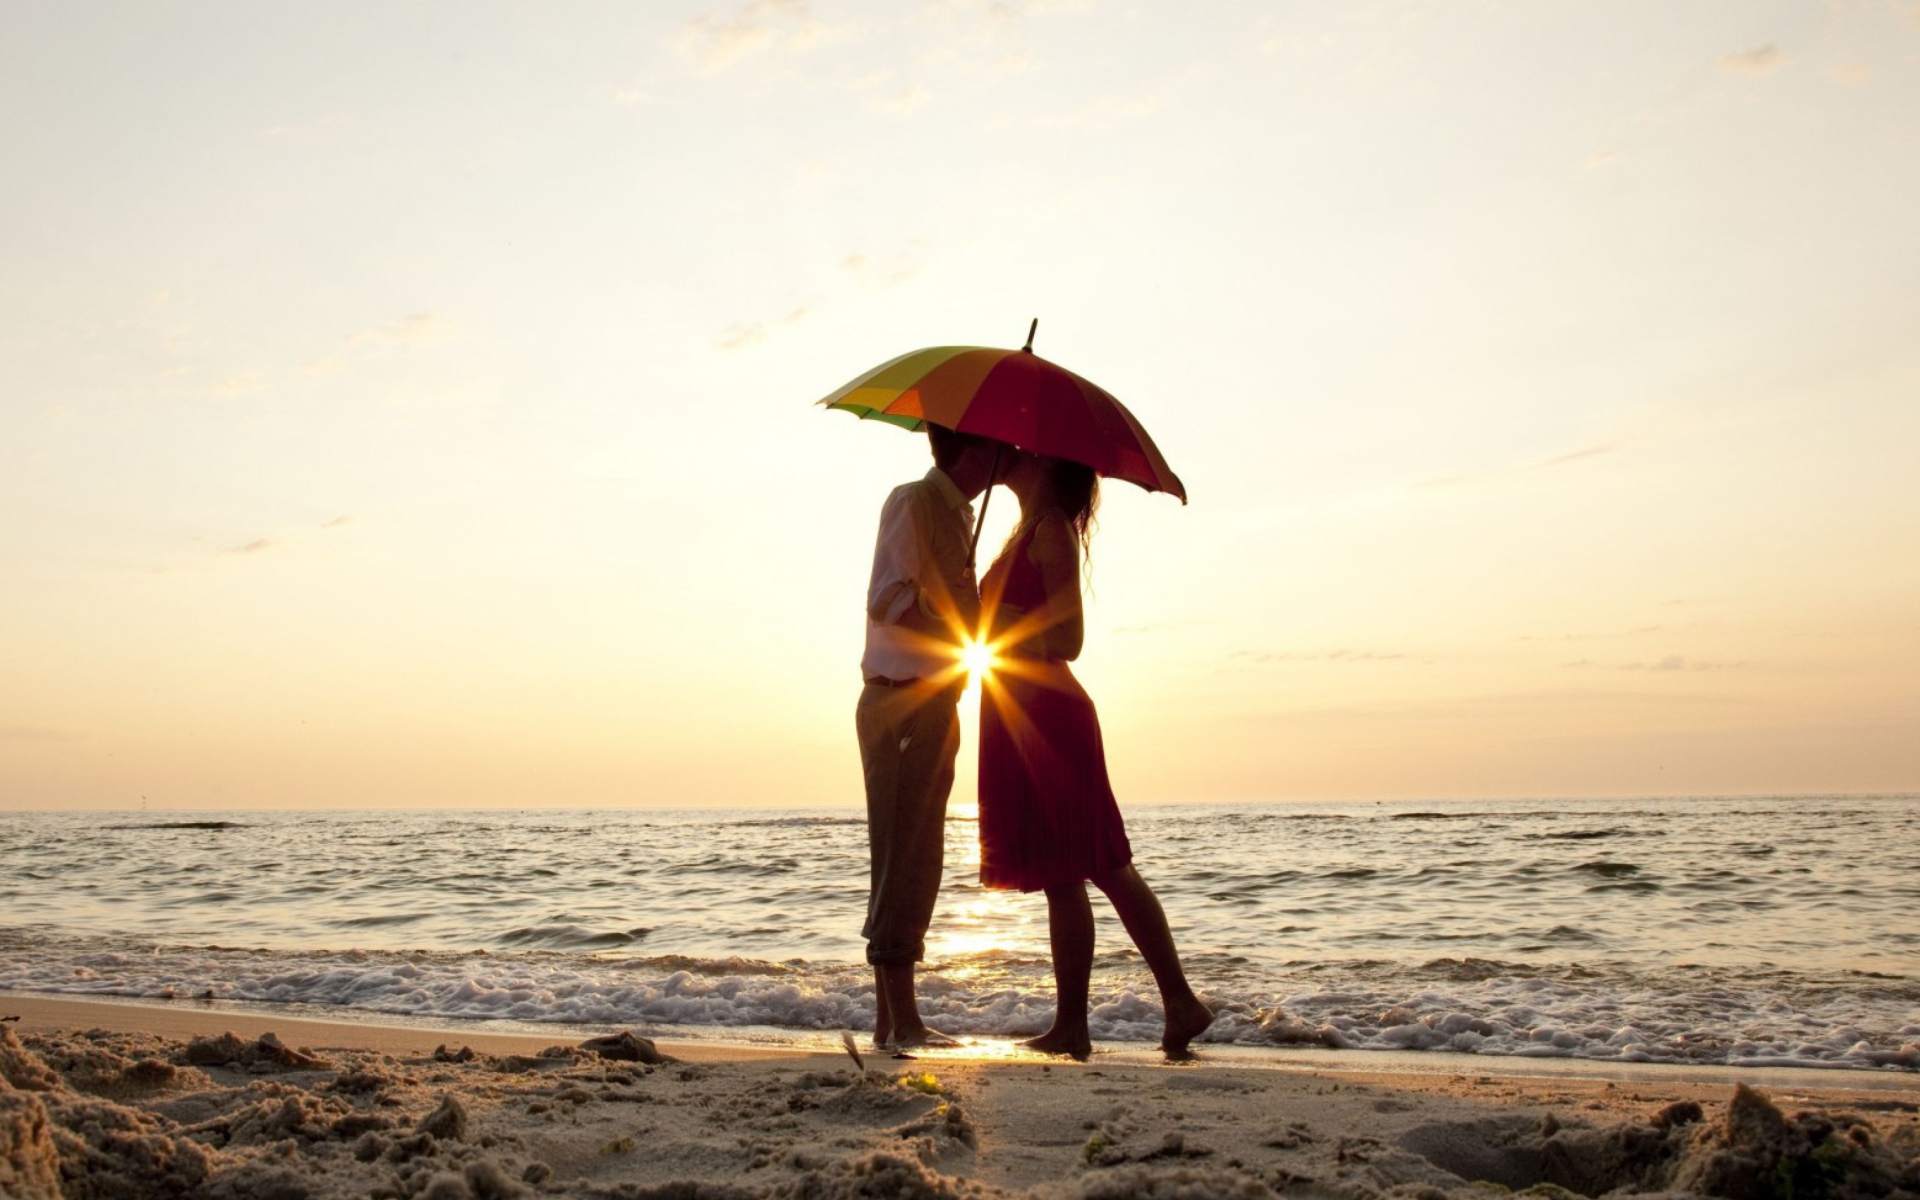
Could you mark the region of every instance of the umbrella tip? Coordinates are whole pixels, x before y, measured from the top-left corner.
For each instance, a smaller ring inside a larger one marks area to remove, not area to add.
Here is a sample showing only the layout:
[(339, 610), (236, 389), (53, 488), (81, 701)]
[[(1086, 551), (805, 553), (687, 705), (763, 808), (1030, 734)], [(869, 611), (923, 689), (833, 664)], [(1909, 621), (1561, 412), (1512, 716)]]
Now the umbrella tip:
[(1022, 348), (1023, 353), (1032, 353), (1032, 346), (1035, 334), (1037, 330), (1038, 317), (1032, 319), (1025, 344)]

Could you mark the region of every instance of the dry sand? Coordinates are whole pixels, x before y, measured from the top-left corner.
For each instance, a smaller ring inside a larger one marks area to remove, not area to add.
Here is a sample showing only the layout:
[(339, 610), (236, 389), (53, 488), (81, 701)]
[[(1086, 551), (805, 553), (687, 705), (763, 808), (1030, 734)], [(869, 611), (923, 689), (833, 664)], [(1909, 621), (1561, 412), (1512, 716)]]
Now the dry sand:
[(1088, 1065), (947, 1055), (911, 1059), (773, 1053), (650, 1043), (632, 1036), (585, 1048), (577, 1041), (297, 1021), (235, 1013), (0, 997), (0, 1014), (21, 1016), (0, 1029), (0, 1194), (9, 1197), (263, 1197), (612, 1197), (711, 1200), (852, 1197), (1413, 1197), (1714, 1195), (1735, 1197), (1920, 1196), (1920, 1080), (1910, 1076), (1768, 1089), (1645, 1071), (1613, 1079), (1488, 1073), (1492, 1061), (1447, 1059), (1455, 1073), (1151, 1065), (1101, 1055)]

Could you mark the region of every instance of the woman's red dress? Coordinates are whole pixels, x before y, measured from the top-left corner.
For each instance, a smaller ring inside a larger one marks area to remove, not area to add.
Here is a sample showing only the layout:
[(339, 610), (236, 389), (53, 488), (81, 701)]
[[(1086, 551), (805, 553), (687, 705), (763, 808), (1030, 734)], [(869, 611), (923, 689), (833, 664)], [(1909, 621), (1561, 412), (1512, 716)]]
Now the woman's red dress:
[[(1033, 891), (1055, 884), (1080, 882), (1131, 864), (1132, 852), (1108, 777), (1100, 729), (1093, 703), (1063, 660), (1020, 655), (1017, 647), (1001, 651), (1001, 664), (983, 685), (979, 759), (979, 821), (982, 885), (993, 888)], [(982, 581), (983, 606), (990, 615), (1003, 603), (1033, 616), (1047, 609), (1044, 580), (1028, 556), (1031, 529), (1007, 547)]]

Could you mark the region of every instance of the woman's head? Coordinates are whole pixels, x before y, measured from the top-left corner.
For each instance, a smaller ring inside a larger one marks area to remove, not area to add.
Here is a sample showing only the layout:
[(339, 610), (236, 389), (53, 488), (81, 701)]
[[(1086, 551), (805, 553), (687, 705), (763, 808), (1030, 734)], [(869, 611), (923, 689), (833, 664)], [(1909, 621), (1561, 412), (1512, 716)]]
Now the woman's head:
[(1068, 460), (1023, 451), (1008, 481), (1022, 497), (1023, 508), (1034, 510), (1032, 515), (1050, 512), (1063, 516), (1072, 528), (1085, 553), (1099, 501), (1099, 477), (1091, 467)]

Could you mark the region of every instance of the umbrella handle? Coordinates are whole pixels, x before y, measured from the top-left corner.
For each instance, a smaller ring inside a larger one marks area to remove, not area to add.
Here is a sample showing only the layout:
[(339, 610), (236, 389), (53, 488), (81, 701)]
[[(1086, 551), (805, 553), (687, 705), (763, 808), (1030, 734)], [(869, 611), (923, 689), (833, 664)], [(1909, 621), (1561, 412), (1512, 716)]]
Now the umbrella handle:
[[(990, 474), (986, 490), (982, 495), (981, 505), (969, 547), (968, 568), (971, 572), (975, 566), (975, 555), (978, 538), (982, 529), (993, 484), (996, 479), (1003, 448), (997, 445), (993, 468)], [(1032, 345), (1037, 329), (1038, 317), (1031, 319), (1029, 332), (1021, 352), (1032, 354)]]
[(967, 569), (971, 574), (974, 570), (976, 563), (976, 554), (978, 539), (982, 531), (992, 488), (996, 479), (1004, 448), (1004, 444), (996, 444), (995, 457), (986, 487), (981, 496), (981, 504), (969, 542)]

